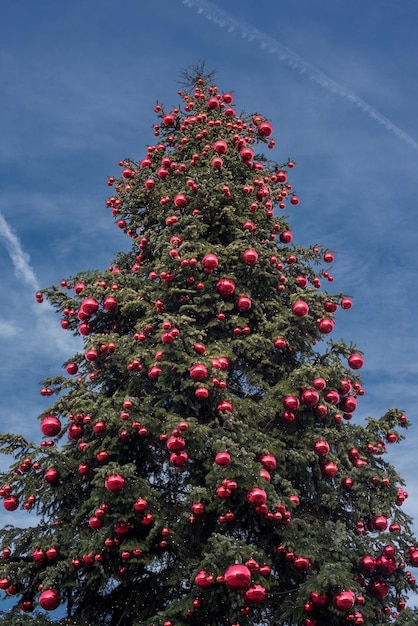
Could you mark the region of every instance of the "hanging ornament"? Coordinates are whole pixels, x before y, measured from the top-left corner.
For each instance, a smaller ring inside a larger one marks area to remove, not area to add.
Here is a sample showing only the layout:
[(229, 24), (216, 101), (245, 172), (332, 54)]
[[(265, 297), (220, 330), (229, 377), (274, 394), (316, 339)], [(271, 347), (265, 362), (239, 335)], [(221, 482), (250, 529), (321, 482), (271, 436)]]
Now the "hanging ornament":
[(224, 575), (224, 581), (227, 586), (231, 589), (235, 591), (241, 591), (247, 588), (251, 580), (251, 573), (249, 569), (244, 565), (236, 564), (227, 568)]

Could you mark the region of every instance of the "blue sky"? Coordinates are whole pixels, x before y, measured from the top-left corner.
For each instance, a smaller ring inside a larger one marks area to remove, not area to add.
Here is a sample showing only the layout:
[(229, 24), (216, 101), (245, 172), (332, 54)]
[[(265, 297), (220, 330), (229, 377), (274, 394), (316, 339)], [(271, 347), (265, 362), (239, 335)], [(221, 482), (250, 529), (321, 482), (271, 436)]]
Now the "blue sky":
[[(128, 245), (105, 207), (107, 176), (118, 173), (117, 160), (127, 157), (142, 158), (147, 144), (152, 143), (153, 108), (157, 99), (168, 106), (176, 105), (180, 70), (204, 59), (208, 68), (217, 70), (217, 85), (234, 93), (236, 109), (261, 113), (272, 120), (277, 146), (269, 155), (280, 163), (290, 157), (298, 162), (290, 178), (302, 201), (290, 218), (296, 244), (309, 245), (318, 242), (337, 252), (329, 291), (343, 291), (353, 297), (353, 309), (339, 313), (333, 337), (355, 342), (365, 355), (363, 373), (366, 393), (359, 403), (358, 418), (382, 415), (388, 407), (399, 406), (413, 422), (406, 442), (391, 448), (390, 458), (407, 482), (409, 497), (404, 508), (416, 518), (415, 529), (418, 534), (418, 487), (415, 468), (418, 433), (418, 336), (415, 317), (418, 306), (418, 125), (416, 112), (418, 97), (418, 4), (413, 0), (371, 2), (327, 0), (314, 3), (310, 0), (225, 3), (200, 0), (161, 0), (157, 3), (116, 0), (58, 2), (22, 0), (2, 7), (0, 122), (0, 362), (1, 428), (38, 440), (40, 435), (37, 415), (49, 405), (39, 394), (39, 380), (62, 372), (61, 365), (81, 345), (60, 329), (58, 316), (45, 305), (35, 304), (34, 292), (84, 269), (106, 268), (116, 251)], [(0, 511), (0, 524), (11, 521), (10, 514)]]

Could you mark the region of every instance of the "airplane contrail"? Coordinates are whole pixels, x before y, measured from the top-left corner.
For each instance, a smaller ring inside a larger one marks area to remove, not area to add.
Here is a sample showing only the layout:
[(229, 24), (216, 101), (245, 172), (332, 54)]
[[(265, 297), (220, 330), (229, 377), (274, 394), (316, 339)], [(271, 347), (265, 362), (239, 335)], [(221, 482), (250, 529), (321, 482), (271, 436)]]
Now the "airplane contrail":
[(29, 262), (30, 257), (23, 249), (19, 239), (13, 231), (0, 211), (0, 240), (4, 241), (7, 250), (11, 259), (17, 275), (19, 276), (36, 291), (39, 289), (38, 280)]
[(259, 43), (260, 47), (270, 53), (278, 56), (282, 62), (287, 63), (292, 69), (299, 70), (301, 74), (305, 74), (314, 82), (354, 104), (373, 119), (390, 131), (413, 148), (418, 151), (418, 143), (407, 133), (353, 92), (325, 74), (285, 45), (244, 21), (236, 18), (207, 0), (182, 0), (183, 4), (191, 8), (195, 7), (198, 14), (202, 15), (208, 20), (213, 22), (222, 28), (227, 28), (229, 32), (235, 31), (240, 34), (242, 38)]

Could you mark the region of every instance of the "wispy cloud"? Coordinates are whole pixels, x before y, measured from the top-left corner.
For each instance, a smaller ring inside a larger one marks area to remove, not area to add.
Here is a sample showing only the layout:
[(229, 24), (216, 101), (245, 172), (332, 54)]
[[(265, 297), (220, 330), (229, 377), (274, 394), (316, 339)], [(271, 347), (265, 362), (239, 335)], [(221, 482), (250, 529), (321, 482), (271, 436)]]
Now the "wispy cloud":
[(7, 222), (0, 211), (0, 239), (4, 242), (15, 269), (16, 275), (35, 290), (39, 290), (39, 285), (38, 280), (30, 264), (30, 257), (23, 249), (19, 239)]
[(336, 94), (354, 104), (370, 117), (390, 131), (413, 148), (418, 151), (418, 144), (411, 136), (396, 125), (389, 119), (353, 92), (328, 76), (295, 52), (277, 40), (244, 21), (236, 18), (207, 0), (182, 0), (183, 5), (197, 9), (197, 13), (221, 27), (226, 29), (230, 32), (236, 31), (244, 39), (258, 43), (262, 49), (271, 54), (277, 55), (287, 65), (305, 75), (311, 80), (331, 92)]

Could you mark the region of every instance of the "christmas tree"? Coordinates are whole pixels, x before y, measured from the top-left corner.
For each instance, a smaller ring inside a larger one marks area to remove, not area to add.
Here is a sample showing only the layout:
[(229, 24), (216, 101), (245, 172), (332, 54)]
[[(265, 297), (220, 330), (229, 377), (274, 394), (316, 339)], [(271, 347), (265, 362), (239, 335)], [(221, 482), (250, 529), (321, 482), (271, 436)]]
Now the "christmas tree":
[(391, 409), (380, 419), (355, 420), (355, 412), (364, 392), (359, 373), (365, 359), (353, 344), (330, 340), (338, 311), (351, 309), (351, 299), (342, 293), (329, 294), (321, 283), (331, 282), (332, 251), (316, 243), (308, 248), (296, 245), (283, 209), (299, 211), (299, 200), (287, 178), (295, 162), (274, 163), (263, 153), (275, 146), (272, 124), (260, 114), (237, 114), (232, 93), (222, 93), (200, 66), (186, 73), (176, 109), (155, 105), (154, 138), (140, 161), (121, 160), (119, 177), (108, 179), (112, 192), (106, 203), (117, 225), (131, 239), (130, 251), (118, 254), (106, 271), (85, 271), (35, 295), (40, 303), (46, 296), (60, 314), (62, 328), (84, 338), (83, 349), (64, 364), (66, 373), (43, 381), (40, 392), (51, 404), (40, 417), (41, 442), (31, 443), (18, 435), (1, 435), (0, 451), (14, 456), (10, 471), (2, 476), (0, 492), (5, 510), (23, 509), (37, 513), (33, 525), (21, 529), (11, 524), (0, 532), (0, 587), (15, 604), (2, 615), (9, 625), (180, 626), (323, 625), (415, 623), (412, 610), (405, 607), (409, 591), (417, 589), (410, 568), (418, 565), (418, 543), (411, 533), (411, 520), (401, 507), (407, 495), (402, 479), (384, 456), (388, 445), (401, 441), (409, 420), (400, 409)]

